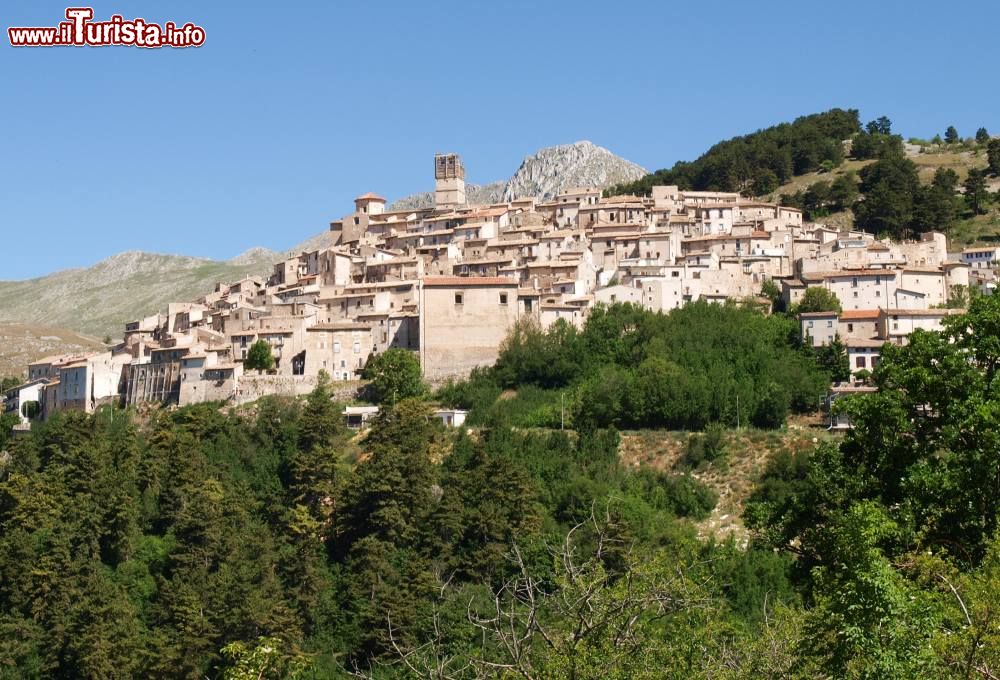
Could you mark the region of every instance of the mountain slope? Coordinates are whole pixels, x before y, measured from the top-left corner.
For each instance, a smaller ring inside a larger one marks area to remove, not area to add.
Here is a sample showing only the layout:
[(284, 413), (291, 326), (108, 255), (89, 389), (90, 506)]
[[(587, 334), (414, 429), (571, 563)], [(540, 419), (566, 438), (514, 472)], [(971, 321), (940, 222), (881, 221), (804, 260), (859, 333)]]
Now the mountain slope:
[[(479, 204), (513, 200), (528, 196), (551, 197), (571, 187), (589, 187), (604, 188), (617, 184), (638, 180), (648, 174), (645, 169), (616, 155), (607, 149), (596, 145), (589, 141), (580, 141), (575, 143), (544, 148), (524, 159), (516, 172), (509, 180), (493, 182), (485, 185), (467, 184), (467, 199), (470, 204)], [(394, 210), (428, 207), (433, 205), (433, 192), (425, 192), (408, 196), (393, 203), (390, 208)]]
[(97, 337), (111, 335), (114, 339), (121, 336), (123, 324), (130, 320), (164, 310), (167, 302), (189, 300), (210, 292), (218, 281), (232, 281), (249, 274), (266, 275), (280, 255), (265, 249), (253, 249), (229, 261), (220, 261), (184, 256), (153, 254), (133, 251), (118, 254), (85, 269), (71, 269), (30, 280), (0, 282), (0, 322), (27, 322), (70, 329)]
[(25, 376), (27, 365), (46, 356), (59, 355), (77, 355), (100, 351), (104, 346), (97, 339), (88, 337), (67, 329), (20, 323), (0, 323), (0, 376)]

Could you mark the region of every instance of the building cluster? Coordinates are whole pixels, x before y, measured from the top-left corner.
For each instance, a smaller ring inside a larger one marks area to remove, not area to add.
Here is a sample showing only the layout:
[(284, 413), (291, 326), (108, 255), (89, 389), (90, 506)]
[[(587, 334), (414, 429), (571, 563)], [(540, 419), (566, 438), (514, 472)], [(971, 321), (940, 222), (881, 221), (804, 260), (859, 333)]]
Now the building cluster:
[[(356, 381), (370, 356), (394, 347), (415, 352), (429, 382), (467, 375), (472, 368), (493, 363), (510, 328), (520, 319), (531, 318), (544, 328), (560, 320), (581, 327), (596, 303), (631, 302), (654, 311), (668, 311), (690, 302), (759, 299), (764, 281), (774, 281), (788, 306), (798, 302), (808, 287), (824, 287), (841, 299), (842, 314), (802, 314), (803, 332), (816, 344), (842, 337), (857, 371), (874, 365), (882, 342), (904, 342), (909, 328), (937, 328), (955, 286), (986, 285), (996, 253), (987, 258), (971, 251), (949, 260), (945, 235), (931, 232), (918, 241), (898, 243), (806, 222), (798, 209), (745, 199), (737, 193), (682, 190), (675, 186), (654, 186), (650, 197), (603, 196), (599, 188), (570, 189), (552, 198), (524, 198), (491, 205), (467, 205), (463, 164), (455, 153), (434, 158), (434, 205), (423, 209), (387, 210), (385, 199), (370, 192), (356, 198), (353, 212), (331, 223), (329, 245), (277, 262), (269, 278), (253, 277), (222, 285), (195, 301), (169, 303), (166, 312), (127, 323), (122, 344), (104, 353), (81, 357), (52, 357), (30, 365), (27, 383), (7, 394), (10, 409), (32, 400), (43, 417), (58, 409), (92, 410), (102, 403), (166, 402), (180, 405), (218, 399), (240, 404), (270, 393), (300, 394), (309, 390), (321, 369), (338, 381)], [(260, 340), (270, 345), (276, 365), (267, 373), (243, 369), (250, 348)]]

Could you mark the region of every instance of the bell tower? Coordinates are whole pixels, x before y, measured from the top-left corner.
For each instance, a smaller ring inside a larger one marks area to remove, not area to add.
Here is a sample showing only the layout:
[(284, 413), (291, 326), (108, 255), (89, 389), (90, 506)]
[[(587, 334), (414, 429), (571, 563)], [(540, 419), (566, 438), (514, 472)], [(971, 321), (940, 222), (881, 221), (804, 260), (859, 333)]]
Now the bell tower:
[(457, 153), (435, 154), (435, 208), (440, 209), (451, 209), (466, 206), (465, 179), (464, 167)]

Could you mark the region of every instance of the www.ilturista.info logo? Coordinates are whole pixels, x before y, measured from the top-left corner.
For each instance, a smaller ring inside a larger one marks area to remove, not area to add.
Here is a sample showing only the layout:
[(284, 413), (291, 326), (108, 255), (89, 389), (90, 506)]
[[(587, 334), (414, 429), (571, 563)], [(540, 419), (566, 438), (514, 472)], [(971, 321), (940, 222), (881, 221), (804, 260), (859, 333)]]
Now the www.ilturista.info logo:
[(181, 26), (169, 21), (161, 25), (147, 22), (141, 18), (126, 20), (120, 15), (112, 15), (108, 21), (93, 22), (94, 10), (88, 7), (72, 7), (66, 9), (65, 14), (67, 20), (54, 27), (9, 27), (8, 32), (10, 44), (15, 47), (84, 46), (109, 46), (118, 45), (151, 48), (170, 47), (198, 47), (205, 43), (206, 34), (205, 29), (189, 22)]

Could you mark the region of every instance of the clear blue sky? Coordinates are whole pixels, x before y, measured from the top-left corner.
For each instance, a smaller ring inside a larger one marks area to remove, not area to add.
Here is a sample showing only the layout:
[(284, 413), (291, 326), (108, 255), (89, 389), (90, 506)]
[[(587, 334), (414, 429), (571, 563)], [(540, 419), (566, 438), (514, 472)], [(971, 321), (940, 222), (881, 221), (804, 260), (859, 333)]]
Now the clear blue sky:
[(999, 41), (1000, 3), (900, 1), (674, 2), (344, 2), (102, 1), (94, 6), (96, 20), (118, 13), (161, 23), (191, 21), (207, 28), (207, 44), (197, 49), (78, 48), (12, 49), (6, 39), (7, 26), (57, 25), (67, 5), (46, 0), (6, 0), (0, 12), (5, 29), (0, 54), (0, 222), (3, 228), (0, 280), (23, 278), (88, 264), (129, 249), (229, 258), (252, 246), (287, 249), (351, 210), (353, 196), (371, 190), (392, 198), (432, 187), (431, 157), (436, 150), (461, 152), (470, 182), (507, 178), (525, 156), (543, 146), (588, 139), (652, 170), (692, 158), (720, 139), (835, 106), (860, 108), (863, 121), (885, 113), (905, 136), (931, 136), (953, 123), (966, 136), (982, 125), (1000, 133)]

